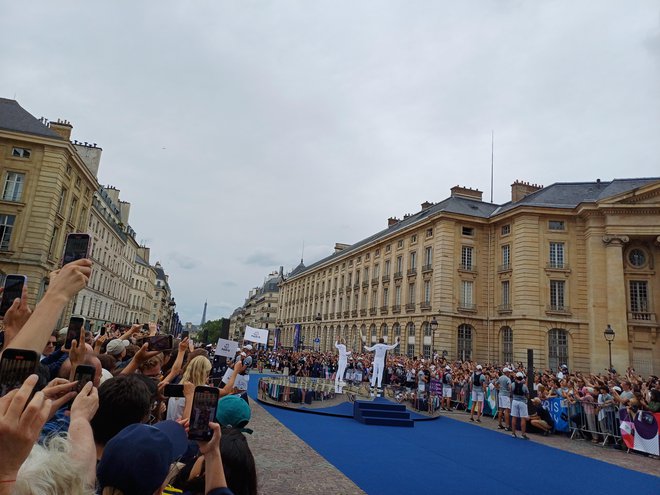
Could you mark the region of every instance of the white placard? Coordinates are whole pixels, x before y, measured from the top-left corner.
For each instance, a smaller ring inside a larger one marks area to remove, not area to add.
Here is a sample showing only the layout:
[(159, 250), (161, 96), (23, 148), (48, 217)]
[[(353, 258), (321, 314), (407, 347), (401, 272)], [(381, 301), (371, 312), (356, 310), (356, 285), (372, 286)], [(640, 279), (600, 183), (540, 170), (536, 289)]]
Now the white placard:
[(219, 339), (216, 346), (215, 355), (223, 356), (229, 358), (234, 358), (237, 352), (239, 344), (237, 342), (220, 338)]
[(259, 343), (266, 345), (268, 344), (268, 329), (259, 329), (248, 326), (246, 326), (244, 340)]

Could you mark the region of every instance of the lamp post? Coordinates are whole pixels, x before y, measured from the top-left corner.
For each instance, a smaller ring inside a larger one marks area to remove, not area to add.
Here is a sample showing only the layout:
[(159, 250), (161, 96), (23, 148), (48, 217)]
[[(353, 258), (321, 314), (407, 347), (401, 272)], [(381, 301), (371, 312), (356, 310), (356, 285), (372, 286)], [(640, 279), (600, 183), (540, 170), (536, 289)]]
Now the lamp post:
[(615, 338), (615, 332), (610, 325), (608, 323), (607, 327), (604, 332), (604, 336), (608, 343), (609, 349), (609, 369), (611, 373), (612, 367), (612, 356), (611, 345)]

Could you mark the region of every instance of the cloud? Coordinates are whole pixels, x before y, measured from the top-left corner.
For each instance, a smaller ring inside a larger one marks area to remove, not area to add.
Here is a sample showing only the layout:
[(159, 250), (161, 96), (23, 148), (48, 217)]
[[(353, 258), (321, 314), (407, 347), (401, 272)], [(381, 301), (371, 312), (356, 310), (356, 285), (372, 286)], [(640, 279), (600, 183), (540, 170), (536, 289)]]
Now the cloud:
[(192, 258), (184, 254), (175, 252), (170, 252), (169, 258), (174, 261), (176, 265), (185, 270), (192, 270), (198, 266), (198, 262)]
[(278, 265), (278, 260), (274, 253), (262, 251), (257, 251), (248, 255), (244, 260), (245, 265), (252, 265), (260, 267), (274, 267)]

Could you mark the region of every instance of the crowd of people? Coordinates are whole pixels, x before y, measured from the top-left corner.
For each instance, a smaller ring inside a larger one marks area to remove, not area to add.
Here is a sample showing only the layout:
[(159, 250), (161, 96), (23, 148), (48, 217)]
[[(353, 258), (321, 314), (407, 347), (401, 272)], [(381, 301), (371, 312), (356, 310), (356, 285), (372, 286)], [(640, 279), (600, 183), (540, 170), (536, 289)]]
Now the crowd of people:
[[(109, 325), (96, 335), (82, 329), (74, 340), (67, 343), (68, 328), (53, 331), (70, 301), (88, 283), (92, 262), (81, 258), (52, 273), (47, 291), (33, 310), (27, 305), (27, 290), (11, 304), (2, 321), (2, 369), (0, 373), (3, 394), (0, 398), (0, 494), (52, 495), (57, 494), (151, 495), (165, 493), (208, 494), (217, 495), (238, 494), (257, 495), (256, 467), (245, 434), (251, 432), (246, 428), (251, 416), (250, 407), (240, 394), (245, 391), (236, 385), (242, 383), (250, 348), (242, 349), (218, 390), (219, 401), (215, 417), (201, 417), (205, 438), (189, 440), (191, 423), (200, 423), (200, 412), (193, 409), (196, 386), (208, 384), (212, 358), (206, 349), (193, 347), (187, 338), (173, 341), (165, 350), (150, 350), (148, 341), (160, 333), (155, 323), (137, 324), (127, 328)], [(10, 360), (10, 356), (30, 356), (29, 352), (37, 357), (35, 364), (18, 383), (10, 383), (23, 363)], [(80, 370), (90, 370), (89, 381), (81, 379)]]
[[(454, 361), (435, 353), (427, 358), (406, 355), (390, 350), (386, 357), (383, 382), (413, 404), (428, 404), (434, 390), (442, 389), (439, 400), (433, 402), (435, 408), (446, 411), (463, 410), (470, 414), (470, 420), (480, 422), (485, 410), (490, 410), (497, 418), (499, 428), (526, 439), (528, 432), (549, 435), (555, 431), (555, 421), (542, 404), (548, 399), (559, 398), (566, 407), (569, 427), (577, 429), (593, 442), (598, 443), (608, 439), (614, 443), (619, 438), (617, 412), (624, 407), (632, 417), (639, 411), (660, 412), (660, 380), (655, 376), (643, 377), (630, 367), (623, 374), (610, 369), (607, 374), (595, 374), (569, 370), (564, 363), (555, 370), (532, 370), (532, 390), (528, 389), (529, 373), (523, 363), (509, 363), (482, 365), (472, 361)], [(342, 382), (357, 376), (360, 381), (374, 383), (374, 353), (366, 346), (351, 350), (338, 340), (337, 351), (321, 352), (309, 349), (296, 352), (290, 349), (271, 351), (260, 351), (257, 357), (259, 369), (269, 368), (277, 373)], [(337, 376), (340, 370), (346, 370), (342, 376)], [(491, 404), (486, 404), (487, 397), (491, 397)]]

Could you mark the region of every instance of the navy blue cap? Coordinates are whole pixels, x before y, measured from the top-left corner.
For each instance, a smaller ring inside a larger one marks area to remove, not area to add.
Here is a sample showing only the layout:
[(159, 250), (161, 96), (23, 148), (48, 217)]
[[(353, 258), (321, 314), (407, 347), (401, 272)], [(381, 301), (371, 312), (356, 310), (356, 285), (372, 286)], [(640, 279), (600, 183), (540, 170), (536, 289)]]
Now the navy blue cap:
[(121, 431), (107, 443), (97, 469), (97, 476), (101, 487), (112, 487), (120, 490), (126, 495), (152, 495), (164, 482), (170, 469), (171, 464), (184, 454), (188, 445), (187, 436), (183, 427), (174, 421), (162, 421), (154, 425), (138, 424), (129, 425)]

